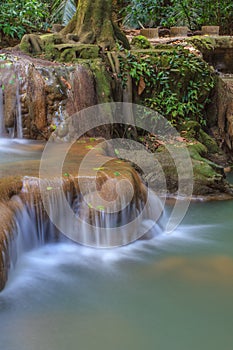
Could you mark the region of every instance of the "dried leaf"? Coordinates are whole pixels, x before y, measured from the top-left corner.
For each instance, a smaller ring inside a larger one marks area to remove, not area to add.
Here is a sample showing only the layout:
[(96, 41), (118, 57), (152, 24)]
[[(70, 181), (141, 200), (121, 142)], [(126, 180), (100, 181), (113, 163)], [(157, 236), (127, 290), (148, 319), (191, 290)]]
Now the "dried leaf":
[(142, 76), (141, 76), (139, 81), (138, 90), (138, 95), (140, 96), (143, 92), (145, 89), (146, 85), (144, 80)]
[(61, 78), (61, 80), (68, 89), (71, 90), (71, 88), (72, 88), (70, 83), (63, 77), (61, 76), (60, 80)]

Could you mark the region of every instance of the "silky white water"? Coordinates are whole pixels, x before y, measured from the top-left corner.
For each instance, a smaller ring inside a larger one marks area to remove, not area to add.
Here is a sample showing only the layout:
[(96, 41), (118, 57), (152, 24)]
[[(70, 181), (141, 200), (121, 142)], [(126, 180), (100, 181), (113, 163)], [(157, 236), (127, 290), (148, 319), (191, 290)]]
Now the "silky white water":
[(232, 201), (223, 202), (193, 203), (181, 226), (171, 235), (159, 234), (148, 240), (141, 240), (125, 247), (108, 250), (101, 250), (83, 247), (71, 242), (63, 242), (42, 246), (22, 255), (5, 289), (0, 295), (0, 311), (1, 348), (5, 350), (41, 350), (88, 349), (114, 350), (119, 348), (128, 350), (155, 349), (166, 350), (171, 348), (177, 350), (195, 349), (208, 350), (231, 349), (233, 342), (232, 326), (233, 322), (233, 268)]
[[(84, 247), (64, 239), (54, 243), (46, 243), (44, 232), (33, 225), (29, 213), (23, 212), (21, 234), (17, 247), (16, 265), (12, 267), (6, 288), (0, 293), (0, 348), (6, 350), (77, 350), (113, 350), (117, 349), (136, 350), (149, 349), (172, 350), (227, 350), (232, 348), (233, 340), (232, 326), (233, 322), (233, 218), (233, 201), (204, 203), (200, 202), (192, 203), (185, 218), (177, 230), (170, 235), (155, 230), (148, 238), (123, 247), (112, 249), (97, 249)], [(14, 142), (1, 140), (0, 149), (5, 155), (1, 158), (3, 172), (13, 153), (16, 161), (39, 158), (39, 152), (26, 147), (23, 140)], [(27, 237), (39, 232), (40, 236), (30, 242)], [(168, 216), (171, 208), (167, 207), (166, 211)]]

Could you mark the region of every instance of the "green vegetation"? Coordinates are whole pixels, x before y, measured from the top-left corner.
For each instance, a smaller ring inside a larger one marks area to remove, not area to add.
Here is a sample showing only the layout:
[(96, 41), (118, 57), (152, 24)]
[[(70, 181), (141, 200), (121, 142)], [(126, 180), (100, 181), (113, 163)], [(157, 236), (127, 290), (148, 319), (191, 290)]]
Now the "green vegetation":
[(119, 56), (121, 72), (120, 77), (125, 88), (129, 73), (137, 89), (137, 96), (138, 94), (143, 104), (161, 113), (175, 125), (181, 125), (184, 120), (194, 120), (205, 126), (206, 122), (204, 115), (204, 110), (205, 106), (209, 101), (210, 92), (214, 86), (215, 82), (215, 76), (206, 62), (181, 47), (164, 50), (156, 50), (126, 51)]
[(46, 30), (54, 23), (61, 23), (65, 25), (71, 20), (76, 10), (77, 0), (52, 0), (48, 1), (44, 0), (20, 0), (16, 1), (10, 0), (0, 0), (0, 37), (1, 34), (21, 39), (24, 34), (33, 32)]
[(30, 0), (19, 0), (17, 1), (7, 0), (5, 1), (0, 1), (1, 12), (0, 13), (0, 32), (11, 37), (16, 37), (20, 38), (27, 32), (42, 30), (46, 29), (48, 26), (47, 18), (49, 18), (49, 6), (46, 1)]
[(217, 25), (221, 27), (222, 33), (228, 34), (232, 34), (233, 30), (233, 4), (231, 0), (216, 1), (212, 0), (172, 0), (168, 1), (164, 0), (131, 0), (124, 11), (125, 15), (124, 24), (135, 27), (139, 27), (142, 25), (149, 27), (163, 25), (163, 26), (186, 25), (192, 30), (197, 30), (203, 25)]

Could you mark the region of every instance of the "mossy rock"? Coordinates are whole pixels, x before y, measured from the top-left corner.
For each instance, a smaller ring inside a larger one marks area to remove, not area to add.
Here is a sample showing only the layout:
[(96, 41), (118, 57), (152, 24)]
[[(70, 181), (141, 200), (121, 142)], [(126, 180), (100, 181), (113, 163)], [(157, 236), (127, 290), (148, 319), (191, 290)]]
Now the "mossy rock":
[(59, 60), (63, 62), (73, 62), (77, 60), (78, 59), (94, 59), (98, 58), (99, 54), (99, 46), (95, 45), (87, 44), (81, 44), (74, 43), (70, 44), (64, 44), (54, 45), (54, 49), (55, 49), (60, 53), (59, 56), (60, 56)]
[(131, 44), (134, 48), (139, 49), (148, 49), (153, 48), (150, 42), (146, 37), (142, 35), (137, 35), (139, 36), (136, 36), (132, 39)]
[(198, 122), (194, 121), (187, 121), (182, 124), (181, 131), (184, 137), (189, 140), (196, 140), (200, 142), (200, 143), (204, 145), (209, 153), (216, 153), (220, 150), (215, 140), (202, 129), (200, 124)]
[(62, 44), (64, 39), (62, 35), (57, 33), (53, 33), (55, 34), (49, 34), (41, 35), (40, 38), (44, 44), (45, 45), (50, 44), (59, 45), (57, 44)]
[(213, 51), (216, 45), (216, 40), (214, 37), (204, 36), (194, 36), (192, 37), (187, 39), (189, 43), (190, 43), (196, 48), (200, 51), (203, 52), (209, 51)]
[(203, 160), (203, 155), (204, 157), (207, 153), (207, 148), (201, 143), (197, 141), (192, 142), (194, 143), (190, 143), (188, 144), (188, 148), (191, 158), (197, 160)]
[(33, 34), (25, 34), (22, 39), (20, 44), (19, 45), (20, 50), (28, 54), (41, 54), (43, 51), (44, 44), (40, 37), (40, 36)]
[(215, 140), (206, 133), (201, 129), (199, 135), (199, 141), (204, 144), (207, 148), (209, 153), (217, 153), (219, 150), (219, 148)]
[(89, 67), (89, 68), (93, 74), (95, 81), (96, 91), (98, 103), (105, 103), (110, 102), (112, 101), (112, 97), (111, 82), (109, 74), (107, 74), (106, 68), (101, 59), (97, 59), (93, 60), (90, 60), (86, 61)]

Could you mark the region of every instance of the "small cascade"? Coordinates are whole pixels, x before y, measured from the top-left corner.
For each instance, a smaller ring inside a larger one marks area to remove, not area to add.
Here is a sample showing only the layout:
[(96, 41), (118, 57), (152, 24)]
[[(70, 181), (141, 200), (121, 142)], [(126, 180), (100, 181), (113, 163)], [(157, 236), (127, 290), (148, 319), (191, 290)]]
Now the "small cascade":
[[(24, 56), (19, 56), (8, 53), (1, 56), (0, 77), (0, 86), (4, 86), (1, 92), (0, 99), (0, 116), (4, 115), (4, 122), (2, 116), (0, 119), (0, 135), (6, 131), (8, 137), (47, 140), (51, 133), (57, 126), (64, 122), (66, 118), (83, 109), (98, 104), (98, 97), (96, 94), (96, 87), (95, 76), (87, 67), (80, 64), (68, 65), (60, 64), (53, 62), (43, 61)], [(60, 132), (62, 137), (64, 137), (66, 126)]]
[(20, 65), (17, 63), (13, 64), (13, 62), (5, 57), (5, 59), (1, 61), (0, 76), (0, 133), (0, 137), (23, 138), (22, 112), (21, 107), (21, 95), (20, 72)]
[[(68, 239), (84, 245), (100, 248), (109, 248), (128, 244), (154, 230), (160, 234), (162, 225), (161, 219), (163, 209), (160, 201), (154, 193), (149, 191), (146, 200), (145, 195), (146, 188), (142, 187), (142, 193), (137, 197), (130, 193), (130, 184), (121, 183), (109, 178), (103, 184), (99, 191), (93, 191), (92, 184), (85, 188), (85, 193), (81, 193), (76, 179), (61, 179), (43, 180), (33, 177), (25, 177), (21, 193), (12, 197), (6, 211), (7, 217), (4, 238), (0, 243), (2, 256), (0, 260), (0, 276), (1, 290), (6, 282), (9, 268), (13, 268), (20, 256), (26, 252), (50, 242), (64, 241)], [(119, 195), (115, 200), (116, 188)]]
[(111, 247), (124, 245), (136, 240), (147, 232), (142, 232), (140, 226), (144, 219), (151, 219), (152, 227), (162, 214), (162, 206), (158, 198), (150, 192), (147, 199), (145, 197), (147, 189), (143, 187), (138, 197), (134, 195), (132, 185), (127, 181), (117, 181), (111, 178), (105, 179), (101, 187), (97, 191), (94, 187), (90, 177), (88, 186), (84, 187), (78, 183), (78, 179), (60, 180), (62, 179), (41, 179), (28, 177), (24, 179), (24, 184), (21, 196), (26, 204), (26, 209), (37, 230), (37, 237), (42, 237), (42, 242), (64, 236), (78, 243), (99, 248), (104, 247)]
[(3, 93), (2, 86), (0, 86), (0, 137), (4, 137), (5, 135), (5, 129), (4, 116), (3, 99)]
[(20, 95), (20, 88), (19, 84), (17, 84), (16, 93), (16, 129), (16, 134), (19, 139), (23, 138), (23, 133), (22, 116), (21, 104)]

